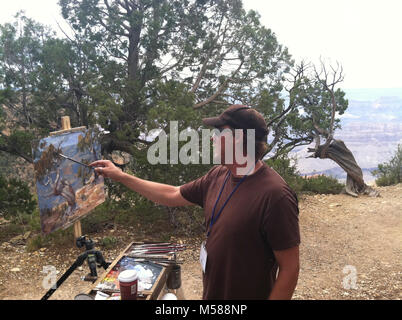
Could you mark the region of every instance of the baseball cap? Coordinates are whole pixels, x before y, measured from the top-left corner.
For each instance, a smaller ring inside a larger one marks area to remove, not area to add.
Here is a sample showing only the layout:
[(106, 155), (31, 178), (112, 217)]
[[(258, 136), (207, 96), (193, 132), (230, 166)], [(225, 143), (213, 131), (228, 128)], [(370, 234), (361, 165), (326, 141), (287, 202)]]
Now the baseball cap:
[(269, 131), (267, 125), (263, 116), (259, 112), (252, 108), (248, 106), (244, 105), (231, 105), (221, 114), (217, 117), (203, 118), (202, 121), (205, 125), (215, 127), (217, 128), (222, 126), (227, 125), (235, 129), (255, 129), (255, 136), (257, 140), (266, 140)]

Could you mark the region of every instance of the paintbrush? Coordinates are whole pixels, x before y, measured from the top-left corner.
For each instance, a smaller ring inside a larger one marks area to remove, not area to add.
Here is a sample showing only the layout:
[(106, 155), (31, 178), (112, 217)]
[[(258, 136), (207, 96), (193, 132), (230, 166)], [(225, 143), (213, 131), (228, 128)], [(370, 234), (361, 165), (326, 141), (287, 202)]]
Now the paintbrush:
[(69, 157), (55, 151), (56, 154), (64, 158), (74, 162), (76, 163), (84, 166), (91, 169), (94, 169), (94, 167), (90, 166), (89, 165), (79, 161), (73, 159)]

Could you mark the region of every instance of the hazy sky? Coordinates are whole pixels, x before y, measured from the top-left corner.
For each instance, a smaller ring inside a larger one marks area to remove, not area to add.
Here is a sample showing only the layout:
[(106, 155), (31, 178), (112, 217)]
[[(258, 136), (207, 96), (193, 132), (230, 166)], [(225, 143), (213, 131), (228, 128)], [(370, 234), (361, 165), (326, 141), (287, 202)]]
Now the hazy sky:
[(321, 57), (333, 62), (337, 61), (342, 64), (345, 74), (344, 88), (402, 88), (402, 0), (255, 0), (243, 0), (245, 9), (254, 9), (260, 13), (262, 23), (276, 34), (279, 42), (287, 47), (296, 60), (304, 59), (315, 62)]
[[(253, 9), (259, 12), (261, 16), (261, 22), (275, 33), (280, 43), (287, 47), (297, 62), (303, 59), (310, 61), (317, 62), (320, 56), (334, 64), (337, 60), (344, 67), (345, 79), (342, 88), (402, 88), (402, 21), (401, 17), (402, 9), (402, 0), (250, 0), (243, 0), (245, 10)], [(42, 23), (57, 27), (55, 21), (63, 23), (56, 0), (0, 0), (0, 23), (9, 22), (18, 10), (24, 9), (27, 15)]]

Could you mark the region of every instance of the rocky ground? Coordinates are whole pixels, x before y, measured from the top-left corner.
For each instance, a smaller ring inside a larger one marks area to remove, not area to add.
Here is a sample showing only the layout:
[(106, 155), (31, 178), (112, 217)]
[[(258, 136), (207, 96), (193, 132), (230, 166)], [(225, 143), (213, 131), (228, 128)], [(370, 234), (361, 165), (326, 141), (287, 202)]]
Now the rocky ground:
[[(301, 269), (298, 283), (293, 299), (385, 299), (400, 300), (402, 296), (402, 184), (394, 186), (377, 188), (383, 197), (373, 198), (362, 196), (356, 199), (346, 195), (312, 195), (300, 197), (300, 223), (302, 242), (300, 249), (301, 255)], [(0, 299), (40, 299), (46, 291), (43, 286), (46, 275), (43, 271), (46, 266), (54, 266), (58, 272), (58, 277), (68, 269), (82, 251), (72, 243), (70, 247), (57, 247), (43, 248), (31, 253), (26, 252), (26, 238), (30, 237), (29, 233), (2, 243), (0, 247)], [(171, 241), (177, 242), (181, 241), (187, 244), (187, 250), (179, 254), (179, 258), (185, 261), (182, 267), (182, 287), (186, 299), (200, 299), (202, 292), (201, 271), (198, 260), (200, 238), (172, 238)], [(91, 239), (99, 241), (107, 236), (114, 236), (118, 241), (112, 249), (101, 249), (106, 259), (111, 262), (129, 242), (146, 240), (134, 227), (115, 226), (106, 228)], [(76, 294), (86, 292), (91, 284), (80, 279), (89, 272), (85, 263), (81, 268), (76, 270), (53, 295), (50, 299), (73, 299)]]

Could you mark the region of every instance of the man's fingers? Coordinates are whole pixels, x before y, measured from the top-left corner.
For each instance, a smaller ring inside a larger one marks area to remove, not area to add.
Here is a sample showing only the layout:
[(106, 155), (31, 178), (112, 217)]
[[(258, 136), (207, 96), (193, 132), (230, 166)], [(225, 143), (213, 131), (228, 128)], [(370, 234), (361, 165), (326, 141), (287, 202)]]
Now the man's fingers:
[(96, 161), (95, 161), (89, 164), (89, 166), (93, 166), (91, 167), (96, 166), (100, 165), (100, 161), (102, 160), (98, 160)]
[(106, 166), (106, 164), (110, 161), (106, 160), (99, 160), (95, 161), (89, 164), (91, 166)]
[(99, 175), (104, 175), (104, 168), (103, 167), (99, 167), (94, 169), (96, 173), (101, 174)]

